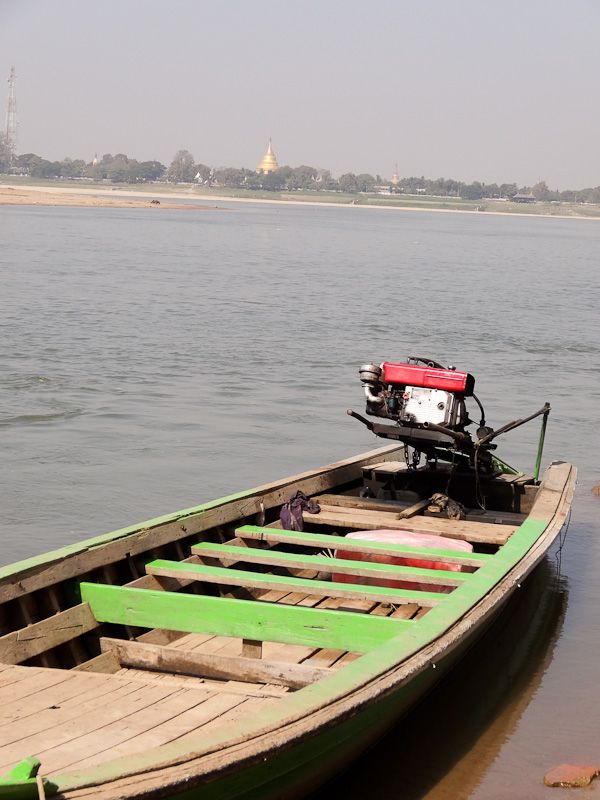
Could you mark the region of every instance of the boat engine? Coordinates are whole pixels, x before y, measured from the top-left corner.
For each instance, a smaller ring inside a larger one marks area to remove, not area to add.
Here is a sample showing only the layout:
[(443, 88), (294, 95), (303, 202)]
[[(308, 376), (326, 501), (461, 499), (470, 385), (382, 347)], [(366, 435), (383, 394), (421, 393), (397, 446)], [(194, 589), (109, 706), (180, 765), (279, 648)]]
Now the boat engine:
[[(475, 379), (470, 373), (458, 371), (452, 366), (446, 367), (430, 359), (411, 356), (406, 363), (366, 364), (360, 367), (359, 374), (366, 397), (366, 413), (371, 416), (382, 418), (392, 421), (395, 425), (373, 423), (354, 412), (348, 412), (369, 427), (375, 434), (384, 438), (397, 439), (427, 453), (438, 447), (458, 449), (468, 452), (472, 447), (473, 441), (464, 428), (471, 423), (465, 403), (465, 398), (473, 397), (482, 410), (481, 425), (485, 425), (483, 410), (474, 393)], [(488, 432), (480, 427), (479, 435)]]
[[(369, 416), (389, 420), (392, 424), (374, 422), (350, 409), (346, 413), (358, 420), (377, 436), (402, 442), (413, 449), (413, 466), (417, 466), (423, 452), (428, 464), (436, 464), (439, 459), (471, 468), (490, 472), (497, 468), (512, 469), (491, 454), (496, 448), (494, 441), (499, 435), (504, 434), (541, 415), (543, 420), (536, 470), (538, 474), (546, 422), (551, 408), (548, 403), (532, 415), (512, 421), (495, 430), (486, 425), (484, 408), (474, 392), (475, 379), (470, 373), (458, 371), (452, 366), (446, 367), (430, 359), (410, 355), (406, 363), (366, 364), (360, 367), (359, 373), (366, 399), (366, 412)], [(464, 429), (472, 423), (464, 401), (470, 397), (477, 405), (481, 415), (475, 439)], [(405, 447), (405, 457), (408, 465), (408, 451)]]
[(359, 373), (365, 392), (367, 403), (366, 412), (371, 415), (388, 418), (403, 424), (422, 424), (444, 426), (449, 429), (462, 431), (470, 421), (466, 409), (464, 398), (473, 394), (475, 380), (469, 373), (458, 372), (452, 367), (447, 369), (437, 366), (421, 366), (417, 364), (398, 364), (385, 362), (379, 366), (368, 364), (361, 367)]

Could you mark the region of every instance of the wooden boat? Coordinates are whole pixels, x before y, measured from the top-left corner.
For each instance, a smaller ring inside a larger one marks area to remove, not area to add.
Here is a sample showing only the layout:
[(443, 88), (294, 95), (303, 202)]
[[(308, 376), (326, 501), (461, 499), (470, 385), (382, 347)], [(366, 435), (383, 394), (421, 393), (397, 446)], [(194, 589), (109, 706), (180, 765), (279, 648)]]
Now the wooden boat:
[[(63, 548), (0, 570), (0, 798), (61, 797), (69, 800), (131, 798), (289, 798), (301, 796), (330, 777), (373, 742), (450, 669), (483, 632), (539, 562), (566, 523), (577, 474), (569, 463), (553, 463), (539, 482), (496, 460), (493, 472), (476, 476), (443, 464), (409, 468), (403, 447), (396, 443), (347, 460)], [(344, 538), (345, 558), (334, 556), (345, 533), (381, 529), (436, 534), (440, 545), (430, 548)], [(282, 529), (280, 510), (298, 489), (321, 505), (318, 513), (304, 513), (304, 531)], [(446, 489), (452, 468), (452, 497), (465, 508), (464, 519), (452, 519), (428, 506), (427, 498)], [(436, 562), (437, 569), (368, 561), (372, 554)], [(452, 539), (471, 542), (472, 553), (449, 549)], [(485, 511), (477, 503), (485, 495)]]

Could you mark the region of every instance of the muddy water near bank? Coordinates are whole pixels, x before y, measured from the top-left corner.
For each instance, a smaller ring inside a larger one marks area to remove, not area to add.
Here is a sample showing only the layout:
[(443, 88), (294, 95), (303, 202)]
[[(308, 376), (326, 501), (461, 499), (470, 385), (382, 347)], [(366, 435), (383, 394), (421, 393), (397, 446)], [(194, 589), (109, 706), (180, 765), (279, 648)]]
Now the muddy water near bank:
[[(598, 260), (600, 229), (583, 221), (376, 213), (369, 210), (231, 204), (230, 212), (184, 215), (166, 210), (152, 217), (142, 210), (3, 207), (0, 212), (1, 330), (2, 335), (0, 407), (3, 563), (372, 448), (372, 436), (345, 415), (345, 408), (363, 406), (356, 368), (366, 361), (426, 354), (474, 372), (492, 426), (538, 409), (546, 399), (553, 405), (544, 458), (572, 460), (580, 469), (580, 484), (558, 578), (549, 561), (540, 590), (542, 618), (531, 641), (522, 634), (492, 640), (492, 657), (474, 652), (471, 671), (457, 674), (377, 750), (336, 783), (336, 790), (354, 798), (375, 790), (383, 798), (410, 797), (555, 797), (557, 792), (540, 785), (545, 771), (559, 761), (598, 761), (596, 688), (600, 646), (598, 570), (600, 566), (599, 499), (590, 494), (600, 475), (597, 461), (600, 335)], [(539, 427), (534, 424), (507, 436), (498, 452), (508, 461), (531, 470)], [(420, 745), (401, 758), (414, 729)]]

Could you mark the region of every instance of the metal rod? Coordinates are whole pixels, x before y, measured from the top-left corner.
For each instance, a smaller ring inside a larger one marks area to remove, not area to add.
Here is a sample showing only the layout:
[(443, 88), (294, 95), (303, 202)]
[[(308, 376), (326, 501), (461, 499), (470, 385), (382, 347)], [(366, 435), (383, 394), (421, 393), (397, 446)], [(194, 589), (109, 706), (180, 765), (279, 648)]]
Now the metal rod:
[(373, 423), (365, 418), (361, 415), (351, 409), (348, 409), (347, 412), (348, 415), (355, 418), (361, 422), (371, 431), (373, 431), (374, 425)]
[(498, 436), (524, 424), (542, 414), (548, 414), (551, 409), (550, 405), (547, 402), (542, 408), (533, 414), (525, 418), (512, 421), (506, 424), (500, 428), (477, 441), (476, 446), (479, 447), (491, 441)]
[(544, 445), (545, 435), (546, 429), (550, 408), (549, 404), (546, 404), (547, 408), (543, 416), (538, 446), (536, 461), (533, 476), (535, 481), (537, 482), (539, 478), (542, 456)]
[(424, 422), (422, 425), (423, 429), (436, 431), (444, 434), (454, 439), (455, 441), (460, 442), (471, 441), (469, 436), (464, 433), (452, 430), (443, 426), (428, 422)]

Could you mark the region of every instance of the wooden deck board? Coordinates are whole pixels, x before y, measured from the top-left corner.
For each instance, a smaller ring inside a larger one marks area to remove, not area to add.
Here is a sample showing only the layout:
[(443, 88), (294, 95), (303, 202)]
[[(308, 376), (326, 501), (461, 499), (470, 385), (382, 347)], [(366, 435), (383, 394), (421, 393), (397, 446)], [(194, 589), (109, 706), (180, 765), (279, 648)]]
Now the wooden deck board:
[[(28, 684), (30, 693), (23, 696), (22, 702), (5, 707), (0, 720), (0, 769), (3, 773), (22, 758), (24, 753), (34, 752), (42, 761), (44, 771), (48, 772), (101, 762), (109, 758), (132, 753), (193, 734), (205, 725), (222, 718), (231, 722), (246, 713), (255, 713), (266, 703), (276, 702), (287, 693), (287, 688), (235, 682), (201, 681), (195, 678), (181, 685), (181, 676), (151, 674), (140, 670), (124, 670), (119, 674), (84, 673), (43, 668), (14, 666), (10, 669), (26, 675), (19, 683)], [(241, 709), (235, 716), (226, 716), (238, 705)], [(66, 679), (56, 684), (57, 677)]]
[(25, 678), (32, 673), (28, 673), (26, 669), (18, 670), (13, 669), (13, 665), (7, 664), (2, 664), (2, 669), (0, 672), (0, 688), (17, 683), (25, 679)]
[[(221, 717), (227, 712), (234, 708), (245, 704), (246, 700), (243, 696), (217, 695), (183, 712), (158, 726), (149, 729), (134, 738), (122, 743), (111, 747), (109, 752), (101, 751), (89, 757), (78, 763), (77, 767), (85, 767), (100, 763), (108, 758), (112, 759), (127, 755), (132, 752), (141, 752), (153, 747), (159, 746), (181, 738), (190, 734), (197, 734), (198, 730), (212, 721)], [(266, 698), (261, 705), (272, 702)]]
[(83, 673), (78, 679), (62, 681), (48, 689), (44, 689), (34, 694), (3, 705), (0, 714), (0, 726), (7, 724), (14, 725), (18, 720), (52, 707), (63, 707), (71, 702), (80, 702), (96, 696), (103, 696), (114, 689), (114, 685), (107, 680), (109, 676)]
[(396, 514), (376, 511), (368, 511), (331, 507), (331, 510), (323, 510), (317, 514), (303, 513), (304, 522), (330, 527), (340, 527), (355, 530), (367, 530), (388, 529), (409, 531), (415, 533), (426, 533), (446, 538), (459, 539), (475, 543), (504, 545), (519, 526), (461, 520), (450, 520), (442, 518), (414, 517), (406, 520), (398, 519)]
[[(318, 651), (318, 648), (304, 645), (297, 645), (268, 642), (263, 643), (263, 657), (294, 663), (301, 663), (303, 659)], [(282, 598), (279, 602), (286, 605), (295, 605), (303, 607), (315, 607), (325, 604), (324, 607), (335, 608), (335, 603), (321, 597), (313, 595), (308, 595), (301, 593), (290, 593)]]
[[(302, 659), (301, 663), (307, 666), (321, 668), (332, 668), (337, 662), (350, 652), (333, 648), (321, 648), (312, 652)], [(368, 614), (380, 604), (371, 600), (345, 599), (330, 599), (325, 601), (326, 607), (347, 610), (353, 612)]]
[[(76, 740), (94, 731), (98, 731), (110, 723), (162, 700), (178, 691), (177, 687), (168, 686), (164, 688), (158, 685), (148, 686), (141, 684), (137, 689), (121, 698), (118, 704), (103, 703), (100, 708), (93, 707), (94, 714), (88, 713), (85, 708), (80, 707), (81, 713), (77, 718), (62, 719), (58, 714), (53, 728), (45, 728), (16, 742), (0, 748), (0, 774), (23, 757), (23, 753), (36, 753), (47, 766), (47, 759), (43, 756), (47, 751)], [(101, 733), (98, 738), (102, 738)]]
[[(112, 747), (135, 739), (138, 735), (169, 721), (184, 712), (208, 699), (208, 694), (194, 690), (184, 689), (173, 690), (153, 689), (157, 693), (155, 700), (144, 707), (128, 708), (129, 713), (123, 713), (117, 718), (102, 725), (100, 730), (96, 729), (80, 734), (74, 739), (36, 752), (46, 767), (54, 771), (77, 765), (83, 760), (91, 757), (98, 753), (110, 751)], [(147, 686), (144, 691), (148, 692)]]
[[(274, 702), (279, 702), (276, 700), (250, 698), (208, 721), (202, 725), (202, 734), (210, 735), (214, 729), (226, 725), (230, 728), (237, 722), (247, 715), (255, 715)], [(193, 730), (182, 736), (178, 737), (178, 741), (181, 741), (193, 739), (197, 734), (197, 730)]]
[(120, 684), (86, 691), (82, 691), (81, 695), (62, 702), (58, 705), (47, 699), (45, 707), (36, 709), (29, 714), (24, 714), (20, 719), (0, 724), (0, 740), (3, 744), (0, 748), (0, 759), (3, 759), (3, 748), (8, 745), (34, 736), (41, 731), (50, 731), (58, 725), (79, 719), (84, 714), (92, 714), (108, 705), (122, 702), (126, 697), (139, 689), (139, 684), (124, 680)]
[(71, 679), (71, 675), (68, 671), (56, 670), (47, 670), (44, 668), (32, 668), (22, 667), (26, 670), (31, 669), (32, 671), (16, 684), (11, 684), (0, 688), (0, 707), (7, 703), (12, 703), (21, 698), (33, 695), (40, 691), (45, 691), (55, 685)]
[[(288, 692), (285, 687), (241, 683), (233, 681), (203, 681), (193, 678), (182, 686), (181, 676), (153, 674), (138, 670), (123, 670), (119, 675), (105, 675), (94, 673), (79, 673), (31, 667), (13, 667), (29, 674), (38, 681), (27, 680), (32, 687), (37, 685), (36, 706), (9, 707), (0, 727), (0, 769), (6, 770), (26, 752), (35, 752), (42, 760), (45, 770), (56, 770), (104, 760), (102, 753), (112, 758), (116, 746), (121, 754), (135, 752), (154, 743), (164, 743), (196, 730), (205, 723), (250, 700), (249, 710), (277, 700)], [(44, 693), (38, 677), (53, 677), (65, 675), (67, 680), (53, 686), (55, 694)], [(29, 712), (21, 719), (14, 719), (18, 712)], [(46, 708), (39, 708), (46, 698)], [(62, 694), (56, 693), (60, 686)]]

